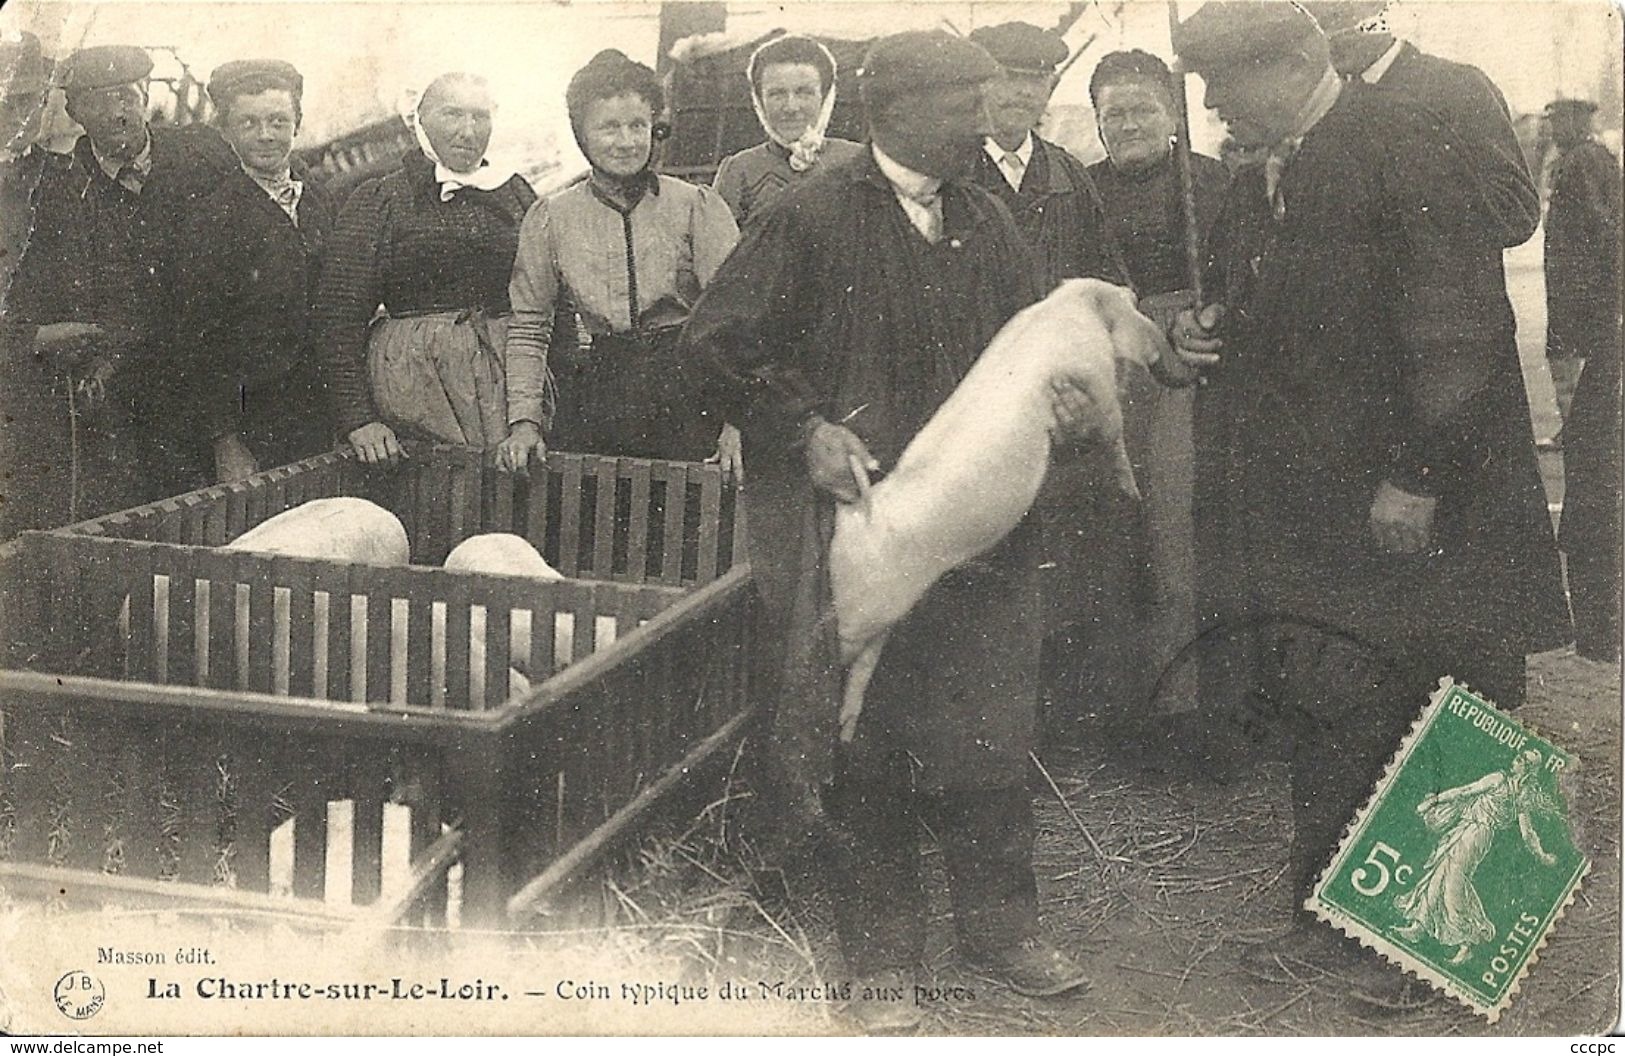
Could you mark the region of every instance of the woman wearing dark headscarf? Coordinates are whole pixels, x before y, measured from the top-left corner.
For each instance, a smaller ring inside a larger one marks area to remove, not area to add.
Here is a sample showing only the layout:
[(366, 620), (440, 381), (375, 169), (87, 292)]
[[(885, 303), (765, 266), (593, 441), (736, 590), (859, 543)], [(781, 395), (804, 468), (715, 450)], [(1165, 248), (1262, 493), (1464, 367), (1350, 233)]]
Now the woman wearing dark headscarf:
[(832, 54), (818, 41), (798, 36), (783, 36), (763, 44), (753, 54), (746, 69), (756, 114), (767, 137), (766, 142), (723, 159), (712, 186), (728, 203), (740, 225), (757, 215), (788, 186), (822, 166), (839, 164), (863, 154), (860, 143), (825, 136), (836, 101), (836, 63)]
[[(514, 314), (506, 345), (510, 432), (500, 451), (503, 466), (519, 472), (545, 445), (593, 453), (686, 460), (719, 457), (729, 472), (738, 471), (738, 432), (707, 413), (677, 348), (679, 332), (700, 292), (733, 248), (739, 232), (726, 203), (711, 190), (657, 174), (650, 169), (657, 119), (664, 108), (663, 91), (654, 71), (615, 50), (605, 50), (571, 79), (566, 102), (576, 139), (591, 167), (590, 176), (535, 204), (524, 219), (509, 292)], [(553, 322), (562, 302), (574, 307), (589, 343), (551, 342)]]
[(485, 79), (466, 73), (445, 73), (403, 105), (403, 116), (416, 135), (420, 149), (406, 155), (399, 170), (360, 185), (345, 203), (330, 247), (317, 300), (321, 347), (328, 362), (339, 428), (364, 462), (390, 461), (401, 455), (397, 433), (479, 448), (492, 447), (506, 436), (507, 418), (501, 357), (509, 308), (507, 290), (520, 224), (536, 196), (523, 178), (485, 158), (492, 130), (493, 103)]

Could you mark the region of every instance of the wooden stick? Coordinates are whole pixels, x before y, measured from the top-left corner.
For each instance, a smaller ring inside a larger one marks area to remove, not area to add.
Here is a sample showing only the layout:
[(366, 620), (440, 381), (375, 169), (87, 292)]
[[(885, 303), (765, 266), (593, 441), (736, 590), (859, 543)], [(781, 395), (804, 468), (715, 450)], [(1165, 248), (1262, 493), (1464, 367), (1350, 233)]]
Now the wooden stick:
[[(1184, 72), (1175, 73), (1176, 83), (1171, 85), (1176, 117), (1175, 160), (1179, 176), (1181, 209), (1184, 225), (1184, 242), (1188, 284), (1193, 293), (1197, 307), (1201, 307), (1203, 302), (1202, 281), (1202, 250), (1195, 194), (1189, 118), (1186, 95), (1186, 81)], [(1177, 0), (1168, 0), (1167, 7), (1171, 41), (1179, 23)]]
[(1062, 793), (1050, 773), (1034, 752), (1030, 751), (1029, 758), (1037, 768), (1071, 820), (1083, 836), (1098, 859), (1105, 861), (1127, 862), (1129, 860), (1120, 856), (1106, 854), (1100, 846), (1091, 832)]

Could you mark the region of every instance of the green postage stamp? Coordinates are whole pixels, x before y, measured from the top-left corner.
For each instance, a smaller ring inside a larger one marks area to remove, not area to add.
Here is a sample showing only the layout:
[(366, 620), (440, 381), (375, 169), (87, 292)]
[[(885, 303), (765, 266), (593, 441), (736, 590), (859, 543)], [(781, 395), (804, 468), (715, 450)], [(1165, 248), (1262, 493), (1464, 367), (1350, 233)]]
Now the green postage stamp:
[(1445, 678), (1349, 829), (1306, 904), (1306, 909), (1494, 1021), (1505, 1008), (1592, 864), (1574, 842), (1558, 777), (1577, 765), (1573, 757), (1463, 687)]

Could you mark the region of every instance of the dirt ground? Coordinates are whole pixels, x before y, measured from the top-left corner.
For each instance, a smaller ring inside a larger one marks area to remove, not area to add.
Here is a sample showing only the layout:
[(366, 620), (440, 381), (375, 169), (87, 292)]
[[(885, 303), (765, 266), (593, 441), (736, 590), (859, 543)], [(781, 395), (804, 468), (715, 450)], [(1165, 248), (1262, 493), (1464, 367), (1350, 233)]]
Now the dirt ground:
[[(1618, 671), (1563, 650), (1531, 658), (1531, 697), (1518, 718), (1573, 752), (1585, 768), (1569, 813), (1579, 844), (1593, 858), (1594, 868), (1508, 1009), (1495, 1026), (1443, 995), (1409, 1014), (1379, 1013), (1348, 999), (1338, 977), (1306, 977), (1291, 985), (1268, 985), (1240, 971), (1243, 950), (1287, 921), (1291, 898), (1284, 875), (1291, 822), (1284, 766), (1264, 764), (1223, 785), (1204, 776), (1156, 777), (1104, 743), (1044, 755), (1056, 788), (1036, 802), (1040, 908), (1051, 936), (1080, 957), (1093, 980), (1088, 992), (1056, 999), (1026, 999), (957, 960), (945, 884), (934, 848), (924, 850), (932, 909), (927, 964), (916, 983), (958, 996), (930, 1003), (922, 1033), (952, 1035), (1566, 1035), (1607, 1033), (1615, 1024), (1620, 962), (1620, 687)], [(612, 917), (637, 929), (638, 943), (680, 958), (687, 981), (773, 980), (808, 988), (842, 976), (828, 908), (815, 883), (791, 881), (789, 891), (734, 841), (715, 838), (725, 828), (714, 815), (680, 838), (651, 838), (636, 878), (613, 887)], [(803, 1002), (777, 1028), (795, 1032), (850, 1032), (837, 1002)], [(685, 1028), (706, 1031), (707, 1015), (698, 1009)]]

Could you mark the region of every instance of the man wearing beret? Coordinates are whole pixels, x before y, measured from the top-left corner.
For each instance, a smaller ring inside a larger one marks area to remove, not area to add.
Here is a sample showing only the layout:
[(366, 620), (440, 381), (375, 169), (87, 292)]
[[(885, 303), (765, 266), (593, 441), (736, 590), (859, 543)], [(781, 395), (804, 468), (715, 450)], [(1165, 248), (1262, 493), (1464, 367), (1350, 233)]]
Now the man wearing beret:
[[(1136, 703), (1135, 683), (1144, 670), (1141, 583), (1147, 548), (1140, 506), (1106, 484), (1109, 470), (1092, 451), (1057, 460), (1038, 502), (1043, 537), (1042, 586), (1047, 616), (1042, 695), (1051, 700), (1050, 737), (1065, 740), (1082, 714)], [(1085, 167), (1064, 149), (1036, 134), (1070, 49), (1059, 35), (1026, 22), (1008, 22), (974, 29), (968, 37), (986, 49), (1000, 68), (986, 89), (993, 129), (977, 158), (974, 179), (1008, 205), (1037, 260), (1040, 289), (1047, 291), (1066, 277), (1090, 277), (1130, 286), (1121, 254), (1107, 232), (1101, 199)], [(1125, 407), (1130, 443), (1142, 439), (1148, 391)]]
[(65, 448), (38, 451), (52, 480), (37, 508), (25, 511), (26, 527), (48, 527), (157, 498), (178, 439), (170, 435), (168, 397), (173, 378), (154, 338), (164, 316), (171, 240), (185, 204), (210, 190), (223, 170), (224, 145), (208, 130), (149, 128), (145, 112), (151, 59), (140, 47), (94, 46), (71, 54), (57, 69), (69, 116), (85, 129), (67, 160), (47, 166), (37, 191), (35, 223), (5, 306), (7, 323), (33, 347), (29, 368), (53, 414), (73, 436)]
[(334, 221), (334, 206), (324, 190), (295, 171), (292, 153), (302, 114), (303, 77), (290, 63), (270, 59), (231, 61), (214, 70), (207, 84), (218, 130), (241, 164), (184, 220), (182, 240), (189, 250), (178, 262), (176, 355), (185, 366), (184, 406), (196, 428), (197, 453), (211, 482), (228, 482), (314, 454), (329, 445), (333, 431), (311, 346), (310, 318), (324, 241)]
[(1356, 78), (1383, 91), (1394, 92), (1411, 105), (1428, 110), (1451, 148), (1469, 152), (1471, 172), (1482, 199), (1480, 219), (1505, 248), (1521, 245), (1532, 236), (1540, 220), (1540, 202), (1501, 91), (1479, 68), (1429, 54), (1377, 27), (1388, 0), (1308, 0), (1303, 5), (1328, 37), (1334, 66), (1345, 79)]
[[(1450, 675), (1508, 707), (1525, 697), (1525, 655), (1569, 640), (1569, 620), (1539, 473), (1497, 238), (1483, 223), (1470, 160), (1451, 148), (1438, 114), (1333, 71), (1326, 37), (1297, 6), (1251, 0), (1212, 0), (1177, 28), (1174, 44), (1182, 66), (1203, 75), (1207, 100), (1241, 146), (1263, 158), (1234, 181), (1210, 241), (1205, 308), (1180, 313), (1172, 334), (1184, 363), (1205, 369), (1209, 383), (1197, 393), (1195, 518), (1203, 622), (1220, 625), (1259, 617), (1309, 629), (1280, 640), (1283, 719), (1292, 726), (1290, 874), (1299, 906), (1439, 678)], [(1244, 961), (1258, 975), (1286, 983), (1312, 969), (1336, 975), (1356, 999), (1390, 1006), (1404, 1000), (1405, 977), (1299, 910), (1293, 927), (1252, 949)]]
[(1569, 391), (1559, 390), (1564, 420), (1562, 438), (1565, 490), (1560, 529), (1580, 656), (1612, 663), (1619, 658), (1621, 490), (1620, 446), (1621, 378), (1621, 185), (1618, 159), (1592, 136), (1592, 102), (1562, 98), (1547, 105), (1544, 119), (1557, 155), (1551, 171), (1544, 251), (1547, 303), (1547, 349), (1555, 382), (1562, 379)]
[[(928, 930), (918, 843), (920, 819), (930, 823), (947, 867), (960, 950), (1024, 993), (1054, 995), (1086, 985), (1077, 965), (1040, 935), (1032, 860), (1033, 823), (1026, 783), (1034, 737), (1040, 621), (1036, 606), (1036, 531), (1029, 521), (982, 558), (945, 576), (894, 630), (879, 663), (853, 743), (837, 745), (838, 671), (823, 566), (836, 504), (857, 502), (868, 474), (885, 471), (956, 386), (1003, 323), (1041, 294), (1037, 268), (1007, 208), (971, 178), (989, 126), (981, 88), (1000, 71), (980, 45), (940, 32), (911, 32), (875, 43), (858, 75), (871, 138), (861, 157), (808, 178), (754, 222), (700, 299), (685, 331), (684, 346), (706, 365), (720, 414), (740, 424), (753, 469), (750, 557), (765, 604), (763, 642), (780, 650), (782, 688), (768, 741), (790, 795), (793, 825), (827, 807), (830, 869), (840, 940), (849, 971), (872, 984), (910, 994)], [(920, 1020), (920, 1009), (909, 1000), (858, 1002), (854, 1010), (869, 1029), (906, 1029)]]

